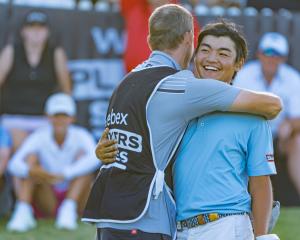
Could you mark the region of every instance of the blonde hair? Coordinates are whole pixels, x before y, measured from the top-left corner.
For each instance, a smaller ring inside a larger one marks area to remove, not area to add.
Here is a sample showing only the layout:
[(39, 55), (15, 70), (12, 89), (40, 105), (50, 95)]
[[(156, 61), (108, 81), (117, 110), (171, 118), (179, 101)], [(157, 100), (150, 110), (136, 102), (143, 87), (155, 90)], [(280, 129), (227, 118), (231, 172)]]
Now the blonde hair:
[(191, 14), (184, 8), (178, 5), (174, 4), (167, 4), (157, 8), (151, 15), (149, 19), (149, 29), (148, 42), (150, 46), (151, 50), (169, 50), (176, 49), (183, 40), (185, 33), (193, 30), (193, 18)]

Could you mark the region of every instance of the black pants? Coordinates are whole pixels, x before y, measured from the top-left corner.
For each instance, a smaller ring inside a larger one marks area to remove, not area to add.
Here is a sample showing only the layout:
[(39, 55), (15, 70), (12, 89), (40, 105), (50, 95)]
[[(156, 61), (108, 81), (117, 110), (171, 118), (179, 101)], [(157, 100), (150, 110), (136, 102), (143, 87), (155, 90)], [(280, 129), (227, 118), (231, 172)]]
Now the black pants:
[(97, 232), (97, 240), (171, 240), (171, 237), (167, 235), (163, 234), (155, 233), (148, 233), (138, 230), (121, 230), (117, 229), (107, 228), (99, 229), (98, 227)]

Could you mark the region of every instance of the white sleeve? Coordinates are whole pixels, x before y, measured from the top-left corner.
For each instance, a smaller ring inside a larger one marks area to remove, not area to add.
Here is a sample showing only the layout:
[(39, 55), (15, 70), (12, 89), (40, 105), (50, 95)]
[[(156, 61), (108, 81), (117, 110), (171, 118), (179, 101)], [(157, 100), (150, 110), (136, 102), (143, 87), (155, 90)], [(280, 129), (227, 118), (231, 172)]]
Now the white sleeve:
[(24, 178), (28, 177), (29, 170), (29, 166), (26, 162), (26, 158), (29, 154), (36, 153), (37, 153), (39, 146), (39, 135), (35, 133), (33, 133), (27, 138), (21, 146), (15, 153), (10, 160), (8, 164), (8, 170), (12, 175), (20, 178)]
[(300, 89), (300, 78), (297, 74), (297, 78), (295, 75), (294, 83), (291, 87), (290, 95), (289, 96), (289, 100), (287, 108), (287, 113), (288, 117), (293, 118), (300, 118), (300, 93), (299, 95)]
[(96, 144), (92, 136), (86, 131), (82, 131), (80, 137), (76, 140), (80, 140), (80, 146), (81, 146), (84, 153), (85, 154), (75, 161), (70, 165), (64, 168), (62, 172), (63, 176), (68, 180), (74, 179), (76, 177), (84, 175), (92, 172), (101, 166), (101, 161), (96, 158), (95, 154), (95, 150)]

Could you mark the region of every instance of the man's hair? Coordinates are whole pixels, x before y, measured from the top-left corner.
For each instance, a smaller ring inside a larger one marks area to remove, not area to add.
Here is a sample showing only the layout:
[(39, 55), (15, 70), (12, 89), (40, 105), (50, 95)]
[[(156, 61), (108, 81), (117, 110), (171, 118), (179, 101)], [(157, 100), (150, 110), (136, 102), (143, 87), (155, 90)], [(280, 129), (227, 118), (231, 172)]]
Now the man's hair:
[(178, 5), (174, 4), (167, 4), (157, 8), (151, 15), (149, 19), (149, 33), (148, 40), (151, 50), (169, 50), (176, 49), (183, 40), (185, 33), (193, 30), (193, 18), (191, 14), (184, 8)]
[(223, 19), (219, 21), (214, 23), (210, 23), (204, 26), (198, 37), (198, 42), (195, 53), (196, 51), (196, 54), (204, 37), (209, 35), (219, 37), (228, 37), (234, 42), (236, 50), (237, 55), (235, 60), (235, 64), (241, 61), (245, 62), (248, 54), (248, 51), (247, 42), (242, 33), (239, 26), (232, 22)]

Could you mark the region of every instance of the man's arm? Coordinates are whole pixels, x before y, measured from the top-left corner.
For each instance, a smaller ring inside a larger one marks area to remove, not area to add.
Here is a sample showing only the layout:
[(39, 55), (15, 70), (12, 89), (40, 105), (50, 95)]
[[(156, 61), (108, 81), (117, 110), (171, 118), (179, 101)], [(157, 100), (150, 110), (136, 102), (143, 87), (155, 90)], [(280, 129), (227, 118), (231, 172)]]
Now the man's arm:
[(268, 119), (272, 119), (276, 117), (282, 109), (283, 105), (281, 100), (278, 96), (268, 93), (251, 91), (242, 89), (240, 92), (233, 103), (229, 110), (229, 111), (236, 112), (245, 112), (259, 115), (263, 116)]
[(252, 197), (252, 206), (253, 222), (254, 232), (256, 237), (258, 236), (267, 234), (268, 226), (269, 219), (271, 214), (273, 199), (272, 188), (270, 178), (269, 176), (255, 176), (250, 178), (250, 193)]
[(186, 107), (184, 112), (187, 121), (213, 111), (220, 111), (241, 112), (259, 115), (268, 119), (274, 118), (281, 111), (282, 105), (280, 98), (270, 93), (258, 92), (248, 90), (235, 87), (216, 80), (207, 79), (198, 80), (187, 82), (185, 95), (186, 99), (185, 103), (187, 107)]
[(13, 64), (13, 60), (14, 50), (12, 45), (8, 45), (4, 47), (0, 54), (0, 87), (4, 82)]
[(9, 147), (0, 147), (0, 179), (3, 176), (6, 169), (6, 167), (8, 163), (11, 151)]
[(55, 70), (58, 77), (58, 81), (61, 89), (62, 91), (68, 94), (71, 94), (72, 92), (72, 86), (70, 76), (67, 65), (67, 58), (64, 50), (60, 47), (58, 47), (57, 49), (56, 47), (54, 54), (54, 58)]

